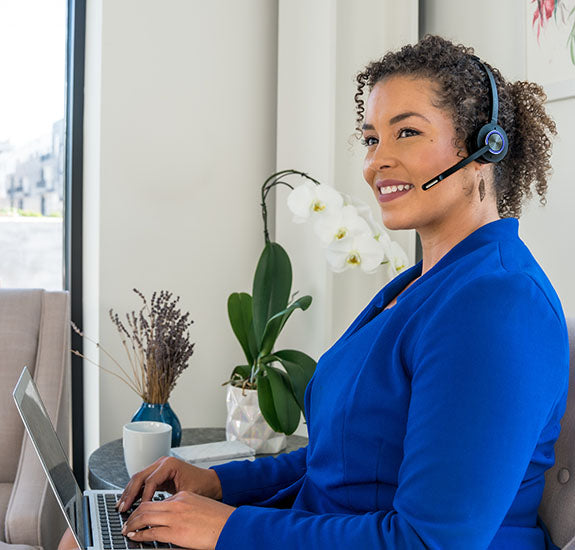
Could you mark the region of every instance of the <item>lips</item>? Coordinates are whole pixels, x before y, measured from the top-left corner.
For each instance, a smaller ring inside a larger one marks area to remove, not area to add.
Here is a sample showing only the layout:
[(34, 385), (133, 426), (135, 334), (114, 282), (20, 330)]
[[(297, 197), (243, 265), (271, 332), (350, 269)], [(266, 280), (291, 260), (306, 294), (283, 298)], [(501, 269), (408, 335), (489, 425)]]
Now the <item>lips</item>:
[(376, 186), (379, 191), (378, 200), (381, 202), (388, 202), (406, 194), (412, 189), (414, 188), (414, 185), (404, 181), (398, 180), (387, 179), (376, 182)]

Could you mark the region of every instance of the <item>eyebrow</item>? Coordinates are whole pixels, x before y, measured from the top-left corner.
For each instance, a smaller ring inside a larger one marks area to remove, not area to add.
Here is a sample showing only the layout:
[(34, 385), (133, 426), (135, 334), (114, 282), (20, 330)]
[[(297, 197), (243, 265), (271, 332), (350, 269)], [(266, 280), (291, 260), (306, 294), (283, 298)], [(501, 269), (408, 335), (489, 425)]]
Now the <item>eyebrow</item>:
[[(423, 119), (429, 123), (430, 121), (425, 116), (421, 114), (416, 112), (410, 111), (411, 112), (406, 112), (396, 115), (389, 120), (389, 125), (393, 125), (403, 120), (413, 116), (418, 117)], [(368, 123), (362, 125), (362, 130), (373, 130), (375, 129), (373, 125)]]

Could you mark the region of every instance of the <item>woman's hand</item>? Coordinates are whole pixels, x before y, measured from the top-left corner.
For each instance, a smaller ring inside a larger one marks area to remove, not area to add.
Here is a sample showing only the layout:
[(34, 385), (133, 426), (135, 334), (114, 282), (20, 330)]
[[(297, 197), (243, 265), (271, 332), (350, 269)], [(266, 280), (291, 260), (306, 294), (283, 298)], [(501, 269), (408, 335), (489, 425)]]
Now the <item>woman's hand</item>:
[(189, 492), (180, 492), (164, 501), (152, 502), (144, 502), (133, 512), (124, 525), (122, 533), (134, 541), (150, 541), (169, 542), (185, 548), (193, 548), (199, 550), (214, 550), (220, 534), (227, 520), (235, 508), (208, 498)]
[(61, 539), (58, 546), (58, 550), (80, 550), (77, 543), (75, 538), (70, 529), (68, 527)]
[(183, 491), (188, 491), (214, 499), (221, 499), (222, 495), (221, 483), (215, 471), (197, 467), (173, 457), (164, 457), (159, 459), (150, 466), (134, 475), (125, 488), (117, 506), (119, 511), (123, 512), (129, 509), (135, 500), (140, 496), (143, 502), (151, 500), (156, 490), (163, 490), (172, 493)]

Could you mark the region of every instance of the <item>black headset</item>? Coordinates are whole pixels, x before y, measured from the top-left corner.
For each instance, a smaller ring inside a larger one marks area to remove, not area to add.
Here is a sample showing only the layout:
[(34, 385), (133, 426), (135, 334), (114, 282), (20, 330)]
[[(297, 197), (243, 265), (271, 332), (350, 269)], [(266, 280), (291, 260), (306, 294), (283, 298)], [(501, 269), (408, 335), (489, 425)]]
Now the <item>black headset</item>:
[(508, 139), (505, 131), (498, 124), (498, 97), (496, 84), (492, 73), (488, 67), (476, 56), (472, 56), (482, 67), (485, 71), (489, 79), (491, 92), (491, 113), (490, 122), (482, 126), (477, 133), (477, 150), (470, 154), (470, 155), (427, 182), (423, 184), (422, 189), (427, 190), (465, 166), (475, 160), (483, 161), (489, 163), (496, 163), (501, 161), (506, 155), (508, 151)]

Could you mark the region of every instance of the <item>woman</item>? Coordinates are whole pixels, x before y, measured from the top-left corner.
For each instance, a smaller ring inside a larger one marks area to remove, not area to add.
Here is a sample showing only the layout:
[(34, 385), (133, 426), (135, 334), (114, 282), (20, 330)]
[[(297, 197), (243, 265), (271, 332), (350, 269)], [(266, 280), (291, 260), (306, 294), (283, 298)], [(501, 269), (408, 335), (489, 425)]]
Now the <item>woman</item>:
[[(397, 277), (378, 294), (335, 345), (322, 356), (306, 394), (309, 447), (279, 457), (227, 464), (205, 471), (166, 457), (131, 479), (119, 505), (125, 511), (141, 493), (143, 502), (127, 520), (124, 532), (135, 541), (158, 540), (195, 548), (274, 549), (298, 548), (459, 549), (540, 550), (553, 547), (537, 515), (546, 470), (554, 463), (553, 447), (565, 405), (568, 375), (568, 341), (561, 305), (548, 280), (518, 236), (517, 221), (523, 199), (530, 196), (532, 185), (543, 201), (549, 169), (550, 139), (556, 128), (543, 109), (544, 94), (538, 85), (508, 82), (493, 68), (496, 90), (491, 89), (487, 71), (468, 48), (429, 35), (418, 43), (387, 54), (358, 74), (357, 115), (366, 153), (364, 176), (378, 202), (384, 224), (391, 229), (417, 229), (422, 245), (423, 261)], [(499, 94), (498, 122), (508, 134), (509, 152), (499, 163), (472, 161), (426, 191), (421, 186), (476, 150), (476, 133), (490, 119), (494, 92)], [(163, 503), (148, 502), (156, 488), (177, 493)], [(370, 92), (366, 103), (362, 100), (365, 85)]]

